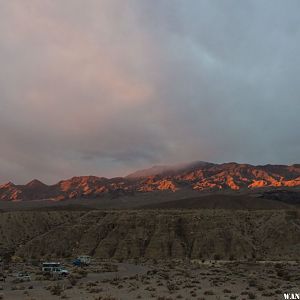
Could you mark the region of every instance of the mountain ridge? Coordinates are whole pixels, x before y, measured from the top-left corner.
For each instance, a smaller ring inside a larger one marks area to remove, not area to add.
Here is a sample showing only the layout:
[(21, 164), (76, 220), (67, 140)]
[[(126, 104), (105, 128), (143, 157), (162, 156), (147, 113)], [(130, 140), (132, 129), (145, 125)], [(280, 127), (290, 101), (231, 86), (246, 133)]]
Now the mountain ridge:
[(40, 181), (35, 179), (24, 185), (16, 185), (10, 182), (0, 185), (0, 200), (5, 201), (40, 200), (44, 199), (51, 200), (60, 200), (84, 198), (100, 198), (104, 195), (108, 194), (113, 197), (125, 195), (134, 195), (138, 193), (149, 193), (155, 191), (170, 191), (175, 192), (182, 189), (189, 189), (201, 192), (202, 191), (210, 192), (226, 190), (238, 191), (243, 190), (249, 190), (265, 188), (279, 188), (300, 187), (300, 164), (284, 165), (270, 165), (272, 164), (254, 166), (249, 164), (241, 164), (233, 162), (218, 164), (200, 161), (190, 163), (173, 165), (154, 166), (152, 168), (140, 170), (123, 177), (108, 178), (93, 176), (78, 176), (64, 180), (52, 185), (47, 185)]

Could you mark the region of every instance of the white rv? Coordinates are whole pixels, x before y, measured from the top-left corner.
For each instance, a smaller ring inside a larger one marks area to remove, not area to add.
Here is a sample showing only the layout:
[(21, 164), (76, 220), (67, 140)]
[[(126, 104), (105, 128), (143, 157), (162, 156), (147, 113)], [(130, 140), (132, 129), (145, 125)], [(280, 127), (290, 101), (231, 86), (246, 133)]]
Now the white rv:
[(63, 268), (59, 262), (44, 262), (42, 266), (42, 271), (46, 273), (55, 274), (66, 276), (69, 274), (69, 273), (70, 272)]

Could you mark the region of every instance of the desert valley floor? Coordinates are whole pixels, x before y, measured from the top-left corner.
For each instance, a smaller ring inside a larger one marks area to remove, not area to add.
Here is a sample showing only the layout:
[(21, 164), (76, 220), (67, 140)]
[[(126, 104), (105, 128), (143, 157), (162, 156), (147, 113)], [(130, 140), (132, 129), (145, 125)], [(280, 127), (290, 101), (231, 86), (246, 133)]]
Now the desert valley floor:
[[(10, 257), (10, 262), (3, 263), (3, 273), (6, 277), (4, 282), (0, 282), (2, 299), (107, 299), (275, 299), (283, 299), (283, 293), (299, 292), (300, 278), (300, 212), (297, 208), (257, 209), (246, 210), (218, 209), (83, 209), (76, 207), (54, 207), (46, 209), (29, 208), (16, 211), (2, 211), (0, 221), (0, 247), (2, 254)], [(45, 276), (41, 271), (42, 261), (59, 261), (70, 271), (70, 275), (64, 278), (54, 278)], [(75, 257), (86, 254), (93, 256), (90, 266), (80, 268), (71, 265)], [(21, 282), (16, 277), (17, 272), (27, 272), (32, 279), (28, 282)]]
[(74, 299), (78, 300), (89, 299), (93, 300), (134, 299), (157, 299), (161, 300), (184, 299), (283, 299), (283, 292), (295, 292), (299, 291), (300, 276), (299, 263), (282, 261), (273, 262), (227, 261), (170, 260), (156, 261), (151, 260), (141, 261), (118, 262), (109, 260), (94, 260), (90, 266), (82, 269), (74, 268), (66, 260), (64, 265), (72, 271), (68, 278), (58, 280), (43, 278), (39, 268), (28, 264), (12, 264), (9, 271), (13, 273), (20, 269), (29, 271), (33, 281), (18, 284), (10, 274), (2, 287), (2, 299), (16, 300), (31, 299)]

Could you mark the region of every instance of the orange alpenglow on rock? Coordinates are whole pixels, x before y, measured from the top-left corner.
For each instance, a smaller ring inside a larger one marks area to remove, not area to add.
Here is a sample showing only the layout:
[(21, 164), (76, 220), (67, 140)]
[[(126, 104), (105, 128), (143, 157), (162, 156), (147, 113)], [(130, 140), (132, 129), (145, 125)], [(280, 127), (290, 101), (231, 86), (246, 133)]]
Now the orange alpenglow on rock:
[(228, 190), (237, 191), (241, 190), (267, 188), (289, 187), (300, 187), (300, 165), (294, 165), (290, 166), (278, 165), (252, 166), (254, 165), (232, 163), (218, 164), (198, 162), (173, 166), (157, 166), (148, 170), (138, 171), (123, 178), (119, 177), (110, 179), (102, 177), (88, 176), (74, 177), (70, 179), (61, 181), (53, 185), (47, 185), (35, 179), (26, 185), (16, 185), (10, 182), (0, 186), (0, 200), (5, 201), (12, 201), (44, 199), (61, 200), (81, 198), (100, 198), (106, 195), (115, 197), (129, 195), (133, 195), (136, 193), (150, 193), (154, 191), (176, 192), (182, 189), (188, 189), (196, 191), (212, 191)]

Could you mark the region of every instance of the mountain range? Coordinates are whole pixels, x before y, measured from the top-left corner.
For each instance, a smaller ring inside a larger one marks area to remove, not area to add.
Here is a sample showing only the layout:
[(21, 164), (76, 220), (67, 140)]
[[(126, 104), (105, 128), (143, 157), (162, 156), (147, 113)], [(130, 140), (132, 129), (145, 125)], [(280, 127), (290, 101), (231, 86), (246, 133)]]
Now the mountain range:
[(182, 190), (190, 190), (202, 192), (229, 191), (238, 191), (262, 189), (287, 188), (300, 187), (300, 164), (288, 165), (266, 165), (256, 166), (248, 164), (229, 163), (217, 164), (200, 161), (190, 163), (167, 166), (156, 166), (144, 170), (140, 170), (125, 177), (118, 177), (109, 179), (104, 177), (88, 176), (73, 177), (73, 178), (61, 181), (53, 185), (47, 185), (36, 179), (24, 185), (17, 185), (10, 182), (0, 185), (0, 200), (5, 201), (53, 200), (59, 201), (61, 200), (85, 198), (100, 198), (106, 195), (114, 197), (126, 195), (136, 195), (142, 193), (150, 193), (156, 191), (167, 191), (176, 192)]

